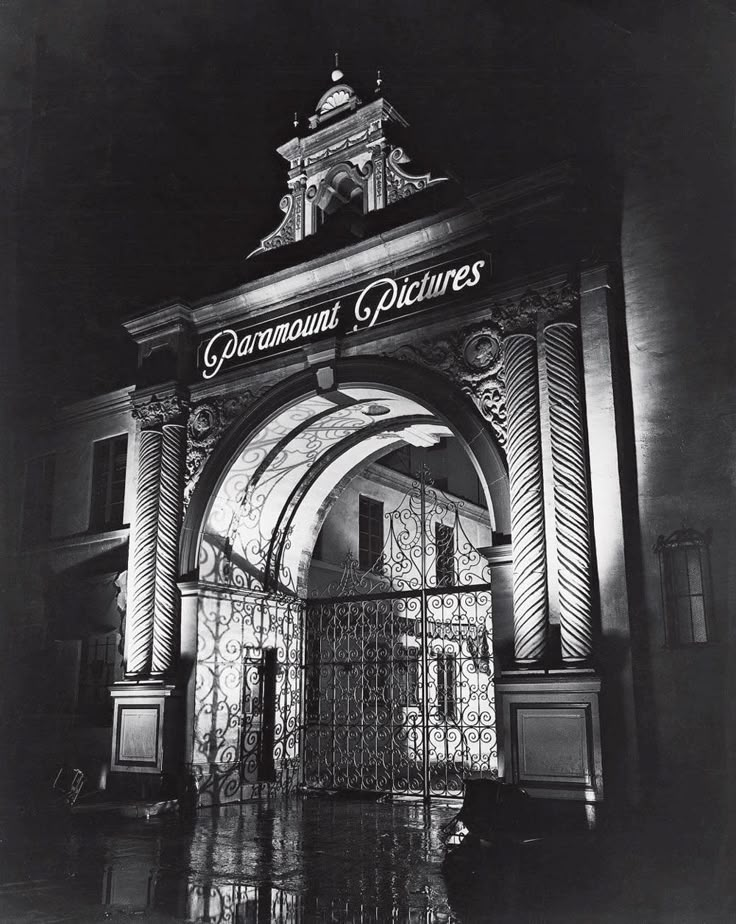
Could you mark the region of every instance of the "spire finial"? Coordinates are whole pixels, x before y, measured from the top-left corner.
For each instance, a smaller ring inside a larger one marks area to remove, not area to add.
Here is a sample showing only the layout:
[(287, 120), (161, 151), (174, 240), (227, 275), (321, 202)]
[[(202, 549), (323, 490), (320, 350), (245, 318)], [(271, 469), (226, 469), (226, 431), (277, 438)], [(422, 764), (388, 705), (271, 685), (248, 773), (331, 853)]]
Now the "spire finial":
[(339, 68), (339, 53), (335, 51), (334, 58), (335, 68), (332, 73), (331, 77), (334, 82), (337, 82), (343, 78), (344, 74)]
[(381, 77), (381, 70), (378, 68), (377, 73), (375, 92), (377, 95), (381, 93), (381, 90), (383, 81)]
[(293, 125), (295, 129), (298, 128), (299, 124), (298, 112), (294, 111), (293, 121)]

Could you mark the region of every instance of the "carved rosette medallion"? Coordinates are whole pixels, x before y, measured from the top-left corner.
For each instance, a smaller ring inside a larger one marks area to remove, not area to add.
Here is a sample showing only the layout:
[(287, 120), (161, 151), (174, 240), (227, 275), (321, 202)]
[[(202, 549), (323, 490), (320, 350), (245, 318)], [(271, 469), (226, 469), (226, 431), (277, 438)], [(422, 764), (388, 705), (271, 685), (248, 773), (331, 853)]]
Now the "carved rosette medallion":
[(246, 391), (233, 395), (209, 397), (196, 402), (192, 406), (187, 426), (186, 466), (185, 477), (184, 504), (187, 505), (203, 468), (210, 455), (231, 425), (242, 415), (249, 405), (253, 404), (269, 386), (266, 386), (257, 393)]
[(485, 419), (490, 423), (500, 444), (505, 446), (506, 432), (505, 389), (501, 374), (501, 329), (494, 322), (486, 322), (464, 328), (453, 334), (433, 340), (424, 340), (416, 344), (401, 346), (392, 354), (394, 358), (415, 363), (441, 372), (458, 384), (464, 392), (471, 396)]

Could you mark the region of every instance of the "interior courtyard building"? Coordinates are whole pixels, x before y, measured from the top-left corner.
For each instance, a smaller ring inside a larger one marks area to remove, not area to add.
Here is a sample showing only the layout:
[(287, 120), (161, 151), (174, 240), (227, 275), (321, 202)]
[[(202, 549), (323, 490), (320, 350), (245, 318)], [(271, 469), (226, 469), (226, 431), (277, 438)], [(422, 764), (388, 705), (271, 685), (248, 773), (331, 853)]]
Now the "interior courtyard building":
[(614, 205), (571, 161), (471, 191), (415, 151), (407, 122), (381, 91), (362, 93), (336, 68), (309, 117), (280, 148), (284, 186), (280, 219), (249, 255), (241, 285), (203, 299), (160, 304), (124, 322), (137, 348), (137, 371), (127, 387), (71, 403), (18, 429), (24, 481), (15, 496), (5, 563), (14, 574), (14, 684), (5, 718), (18, 762), (50, 769), (66, 762), (119, 797), (168, 798), (195, 787), (202, 807), (303, 790), (377, 792), (430, 800), (460, 795), (466, 777), (499, 778), (522, 785), (533, 797), (621, 808), (691, 790), (719, 792), (729, 766), (728, 662), (734, 587), (732, 338), (717, 253), (708, 287), (687, 278), (693, 260), (667, 217), (689, 187), (688, 164), (649, 200), (643, 180)]

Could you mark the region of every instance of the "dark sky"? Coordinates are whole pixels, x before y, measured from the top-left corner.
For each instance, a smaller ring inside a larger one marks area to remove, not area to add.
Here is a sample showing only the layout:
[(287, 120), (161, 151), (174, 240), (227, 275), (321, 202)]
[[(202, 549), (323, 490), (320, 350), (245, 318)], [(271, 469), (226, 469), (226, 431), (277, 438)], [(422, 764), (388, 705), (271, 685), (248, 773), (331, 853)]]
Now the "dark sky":
[[(237, 0), (8, 0), (0, 5), (5, 25), (3, 104), (10, 117), (17, 196), (9, 231), (17, 243), (17, 300), (21, 321), (21, 354), (37, 385), (53, 383), (57, 394), (87, 393), (131, 381), (133, 354), (118, 320), (172, 297), (191, 299), (244, 280), (243, 258), (279, 220), (278, 202), (285, 189), (285, 165), (274, 149), (293, 135), (292, 112), (307, 118), (328, 83), (335, 49), (348, 81), (370, 96), (378, 66), (384, 78), (384, 94), (412, 124), (417, 156), (438, 170), (452, 170), (468, 188), (484, 185), (571, 157), (590, 166), (611, 156), (612, 110), (619, 111), (652, 79), (661, 79), (679, 53), (673, 23), (686, 35), (690, 17), (697, 38), (697, 4), (636, 3), (612, 0), (565, 2), (470, 0), (380, 3), (327, 1), (292, 3)], [(630, 48), (644, 36), (653, 43), (651, 59), (634, 66)]]

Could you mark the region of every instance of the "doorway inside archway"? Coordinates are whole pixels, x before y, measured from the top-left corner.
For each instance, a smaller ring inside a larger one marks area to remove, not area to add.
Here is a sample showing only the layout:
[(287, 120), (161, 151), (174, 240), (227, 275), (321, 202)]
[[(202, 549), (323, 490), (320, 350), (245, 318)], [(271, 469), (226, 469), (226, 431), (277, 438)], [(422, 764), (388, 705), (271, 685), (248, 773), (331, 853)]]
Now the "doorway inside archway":
[(493, 499), (506, 486), (501, 478), (490, 481), (452, 425), (422, 401), (382, 386), (354, 385), (328, 395), (310, 395), (278, 411), (253, 430), (221, 478), (205, 519), (200, 548), (197, 662), (192, 761), (201, 771), (204, 801), (221, 802), (245, 798), (263, 786), (392, 792), (427, 797), (460, 794), (464, 774), (493, 774), (496, 766), (495, 708), (493, 692), (492, 576), (487, 554), (499, 530)]

